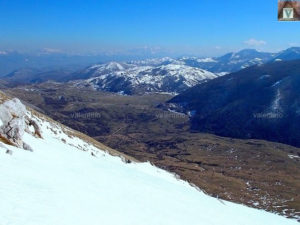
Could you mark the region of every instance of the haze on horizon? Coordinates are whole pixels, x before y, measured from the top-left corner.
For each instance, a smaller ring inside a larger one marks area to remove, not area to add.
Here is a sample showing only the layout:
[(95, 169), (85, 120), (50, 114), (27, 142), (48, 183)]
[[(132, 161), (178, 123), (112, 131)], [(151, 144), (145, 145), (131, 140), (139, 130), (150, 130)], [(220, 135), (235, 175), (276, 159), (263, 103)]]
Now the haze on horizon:
[(254, 48), (261, 51), (277, 52), (288, 47), (300, 45), (298, 23), (283, 23), (277, 21), (277, 1), (271, 0), (261, 1), (257, 0), (249, 1), (202, 1), (192, 0), (187, 3), (179, 0), (151, 1), (118, 0), (112, 1), (99, 1), (89, 0), (85, 1), (71, 0), (61, 1), (57, 0), (47, 1), (28, 0), (12, 1), (5, 0), (0, 2), (0, 51), (9, 50), (15, 50), (29, 52), (45, 49), (54, 52), (61, 52), (81, 54), (134, 54), (141, 53), (176, 56), (182, 55), (211, 56), (221, 55), (229, 51), (235, 51), (246, 48)]

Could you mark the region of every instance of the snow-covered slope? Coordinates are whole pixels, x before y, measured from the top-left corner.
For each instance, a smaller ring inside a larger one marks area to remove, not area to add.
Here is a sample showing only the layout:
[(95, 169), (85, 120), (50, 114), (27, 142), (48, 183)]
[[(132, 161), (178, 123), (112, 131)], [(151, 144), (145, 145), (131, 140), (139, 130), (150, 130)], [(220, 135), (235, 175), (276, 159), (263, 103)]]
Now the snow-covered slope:
[(151, 225), (177, 225), (195, 224), (208, 225), (265, 225), (269, 224), (284, 225), (299, 224), (295, 221), (271, 213), (212, 198), (171, 174), (146, 163), (126, 163), (119, 157), (113, 156), (98, 148), (81, 135), (43, 116), (28, 110), (25, 118), (35, 121), (41, 133), (41, 137), (35, 136), (30, 124), (21, 139), (32, 147), (32, 152), (3, 143), (0, 146), (0, 225), (75, 225), (97, 224), (114, 225)]
[(164, 92), (179, 93), (195, 85), (217, 77), (218, 75), (212, 73), (198, 68), (188, 66), (175, 62), (163, 64), (167, 61), (158, 61), (162, 64), (153, 66), (157, 62), (155, 61), (144, 65), (143, 63), (137, 64), (114, 63), (95, 65), (81, 72), (83, 77), (91, 77), (74, 83), (79, 87), (91, 87), (97, 90), (102, 90), (116, 92), (121, 92), (127, 94), (147, 92)]

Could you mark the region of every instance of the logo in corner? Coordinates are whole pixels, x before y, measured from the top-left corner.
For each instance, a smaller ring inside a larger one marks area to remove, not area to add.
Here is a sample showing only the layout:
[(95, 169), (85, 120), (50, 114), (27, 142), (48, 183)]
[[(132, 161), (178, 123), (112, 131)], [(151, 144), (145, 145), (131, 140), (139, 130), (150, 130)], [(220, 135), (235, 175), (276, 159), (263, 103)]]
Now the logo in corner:
[(283, 0), (279, 0), (278, 5), (278, 20), (281, 21), (300, 21), (300, 0), (295, 1)]

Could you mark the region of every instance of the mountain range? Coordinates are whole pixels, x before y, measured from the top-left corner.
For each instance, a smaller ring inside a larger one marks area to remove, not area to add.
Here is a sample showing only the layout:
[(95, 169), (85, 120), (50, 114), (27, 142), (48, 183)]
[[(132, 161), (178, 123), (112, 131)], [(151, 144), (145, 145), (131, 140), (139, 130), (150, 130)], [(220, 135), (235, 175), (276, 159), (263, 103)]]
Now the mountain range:
[[(175, 59), (168, 57), (153, 59), (138, 60), (125, 62), (116, 62), (100, 63), (89, 66), (82, 69), (78, 69), (78, 65), (72, 69), (67, 67), (48, 69), (37, 67), (25, 67), (14, 71), (1, 77), (1, 84), (11, 87), (26, 84), (41, 83), (49, 80), (59, 82), (73, 82), (76, 87), (90, 87), (96, 90), (115, 92), (123, 94), (142, 94), (146, 92), (166, 92), (175, 94), (180, 93), (193, 86), (238, 70), (256, 65), (261, 65), (265, 63), (277, 61), (285, 61), (295, 59), (300, 59), (300, 48), (293, 47), (278, 53), (267, 53), (261, 52), (251, 49), (247, 49), (234, 53), (229, 53), (220, 57), (208, 58), (184, 57)], [(59, 57), (58, 60), (63, 60)]]
[(65, 69), (75, 71), (83, 67), (103, 60), (102, 56), (94, 55), (86, 55), (88, 56), (80, 55), (75, 55), (56, 52), (41, 51), (36, 53), (24, 53), (16, 51), (0, 51), (0, 77), (21, 69), (26, 69), (31, 68), (45, 71), (61, 69)]
[(148, 58), (153, 57), (161, 57), (161, 54), (151, 51), (151, 49), (136, 49), (132, 52), (107, 52), (87, 54), (66, 53), (58, 49), (52, 49), (46, 48), (35, 51), (29, 52), (25, 52), (14, 50), (0, 50), (0, 77), (12, 72), (16, 70), (27, 68), (41, 69), (45, 71), (48, 70), (66, 69), (75, 71), (96, 63), (102, 62), (104, 63), (112, 61), (118, 61), (139, 60)]
[(202, 68), (215, 73), (224, 72), (235, 72), (248, 67), (255, 65), (259, 65), (270, 62), (277, 61), (283, 61), (300, 59), (300, 47), (292, 47), (285, 50), (275, 53), (261, 52), (254, 49), (246, 49), (236, 52), (229, 53), (219, 57), (207, 58), (196, 58), (194, 57), (190, 58), (186, 57), (181, 59), (185, 62), (186, 65)]
[(217, 73), (222, 72), (232, 72), (240, 70), (253, 65), (266, 63), (274, 58), (276, 54), (263, 52), (259, 52), (254, 49), (247, 49), (234, 53), (229, 53), (219, 57), (207, 58), (200, 59), (198, 58), (184, 58), (182, 59), (186, 64), (191, 66), (198, 67)]

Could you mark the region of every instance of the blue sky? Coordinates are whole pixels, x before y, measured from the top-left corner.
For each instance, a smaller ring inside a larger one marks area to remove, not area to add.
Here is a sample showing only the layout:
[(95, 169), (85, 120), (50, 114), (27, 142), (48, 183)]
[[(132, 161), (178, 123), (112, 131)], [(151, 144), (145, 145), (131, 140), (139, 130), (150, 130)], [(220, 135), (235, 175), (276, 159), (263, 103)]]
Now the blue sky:
[(277, 0), (224, 0), (220, 1), (204, 0), (124, 0), (93, 1), (89, 0), (80, 1), (74, 0), (53, 0), (49, 1), (43, 0), (0, 0), (0, 50), (11, 49), (18, 49), (24, 51), (29, 51), (43, 48), (82, 53), (95, 52), (114, 52), (148, 50), (168, 52), (172, 54), (217, 55), (233, 50), (238, 50), (244, 48), (254, 48), (267, 51), (277, 51), (295, 45), (300, 46), (300, 22), (277, 22)]

